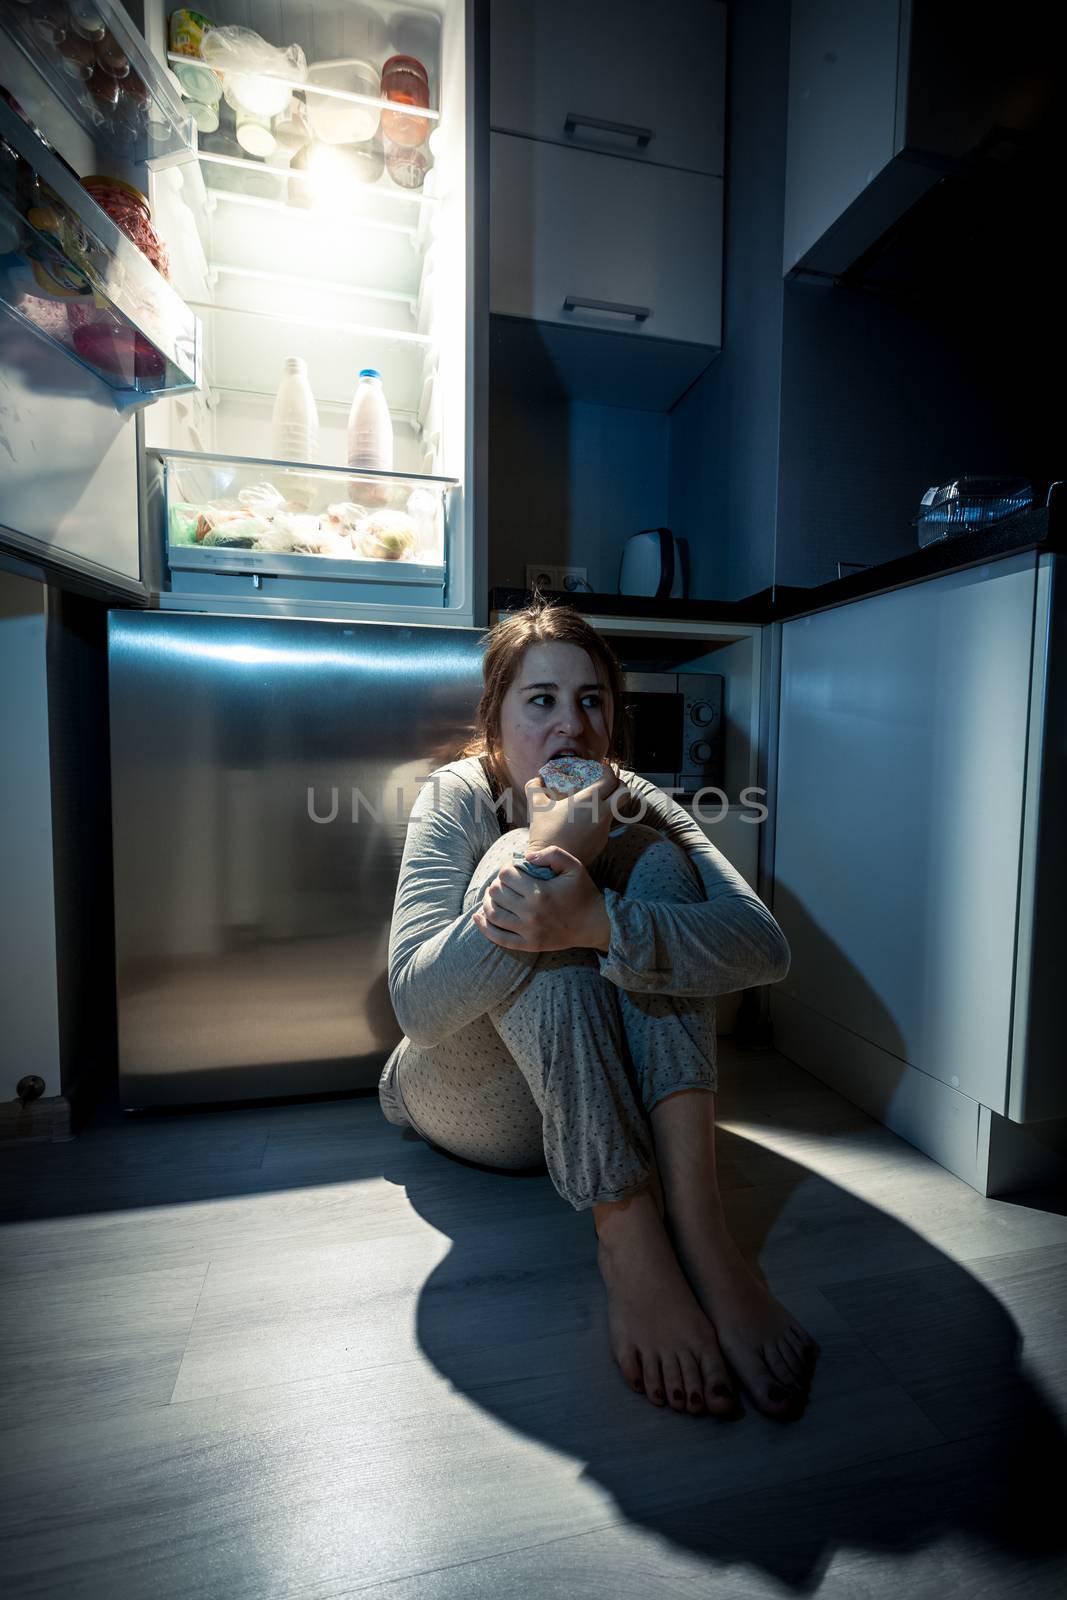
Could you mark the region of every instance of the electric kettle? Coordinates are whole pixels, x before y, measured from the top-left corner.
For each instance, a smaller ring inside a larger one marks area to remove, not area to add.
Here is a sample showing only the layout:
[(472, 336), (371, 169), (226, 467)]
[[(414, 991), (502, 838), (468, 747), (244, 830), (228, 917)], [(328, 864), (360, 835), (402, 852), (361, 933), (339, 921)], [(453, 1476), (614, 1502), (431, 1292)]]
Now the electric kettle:
[(676, 538), (669, 528), (654, 528), (641, 531), (629, 537), (624, 545), (620, 564), (618, 591), (620, 595), (648, 596), (674, 599), (687, 597), (689, 573), (687, 540)]

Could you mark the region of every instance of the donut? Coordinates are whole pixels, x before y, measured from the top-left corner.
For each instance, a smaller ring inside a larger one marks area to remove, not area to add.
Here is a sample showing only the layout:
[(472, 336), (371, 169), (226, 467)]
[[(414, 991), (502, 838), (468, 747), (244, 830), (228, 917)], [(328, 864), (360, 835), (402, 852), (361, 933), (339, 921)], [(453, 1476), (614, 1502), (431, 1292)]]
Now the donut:
[(605, 767), (599, 762), (571, 756), (562, 756), (551, 759), (538, 772), (548, 789), (557, 798), (571, 795), (600, 781), (605, 774)]

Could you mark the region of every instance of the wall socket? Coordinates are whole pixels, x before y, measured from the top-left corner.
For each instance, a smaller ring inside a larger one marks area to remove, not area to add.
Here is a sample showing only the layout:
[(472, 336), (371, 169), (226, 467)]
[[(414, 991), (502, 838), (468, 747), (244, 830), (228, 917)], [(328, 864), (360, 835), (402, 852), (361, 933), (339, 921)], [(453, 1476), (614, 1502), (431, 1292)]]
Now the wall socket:
[(536, 587), (546, 590), (567, 592), (572, 591), (583, 591), (587, 589), (587, 568), (577, 566), (533, 565), (527, 564), (526, 569), (526, 587), (531, 590)]

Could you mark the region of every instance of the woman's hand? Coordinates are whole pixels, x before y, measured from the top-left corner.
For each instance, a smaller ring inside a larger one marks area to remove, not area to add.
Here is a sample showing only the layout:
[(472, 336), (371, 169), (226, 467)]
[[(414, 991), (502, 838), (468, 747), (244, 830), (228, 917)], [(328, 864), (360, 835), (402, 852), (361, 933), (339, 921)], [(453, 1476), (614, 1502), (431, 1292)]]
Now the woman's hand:
[(590, 865), (605, 847), (610, 829), (620, 820), (612, 814), (629, 798), (629, 791), (607, 765), (600, 781), (571, 795), (555, 799), (539, 774), (524, 785), (529, 819), (529, 851), (556, 845), (585, 866)]
[(549, 865), (560, 875), (551, 880), (538, 880), (511, 864), (504, 865), (485, 893), (480, 910), (473, 913), (473, 921), (486, 938), (503, 948), (536, 952), (575, 948), (594, 948), (605, 952), (609, 949), (611, 930), (603, 897), (580, 861), (557, 846), (537, 849), (538, 864)]

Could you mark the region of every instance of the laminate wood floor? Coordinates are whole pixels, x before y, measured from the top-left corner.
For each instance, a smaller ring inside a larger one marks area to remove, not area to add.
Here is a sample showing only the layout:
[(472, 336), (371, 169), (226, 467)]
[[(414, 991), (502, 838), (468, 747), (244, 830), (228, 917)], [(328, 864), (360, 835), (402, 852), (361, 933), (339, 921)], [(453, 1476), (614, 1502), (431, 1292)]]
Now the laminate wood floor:
[(987, 1200), (776, 1053), (745, 1051), (722, 1039), (718, 1104), (720, 1183), (733, 1236), (823, 1348), (810, 1402), (799, 1421), (777, 1424), (749, 1406), (737, 1423), (659, 1410), (628, 1390), (611, 1358), (591, 1213), (573, 1213), (542, 1174), (494, 1174), (452, 1159), (382, 1119), (376, 1096), (130, 1116), (106, 1107), (72, 1143), (0, 1150), (3, 1361), (0, 1365), (0, 1583), (6, 1596), (340, 1600), (356, 1594), (376, 1600), (678, 1600), (803, 1595), (848, 1600), (1058, 1596), (1066, 1592), (1067, 1228), (1062, 1198), (1042, 1193)]

